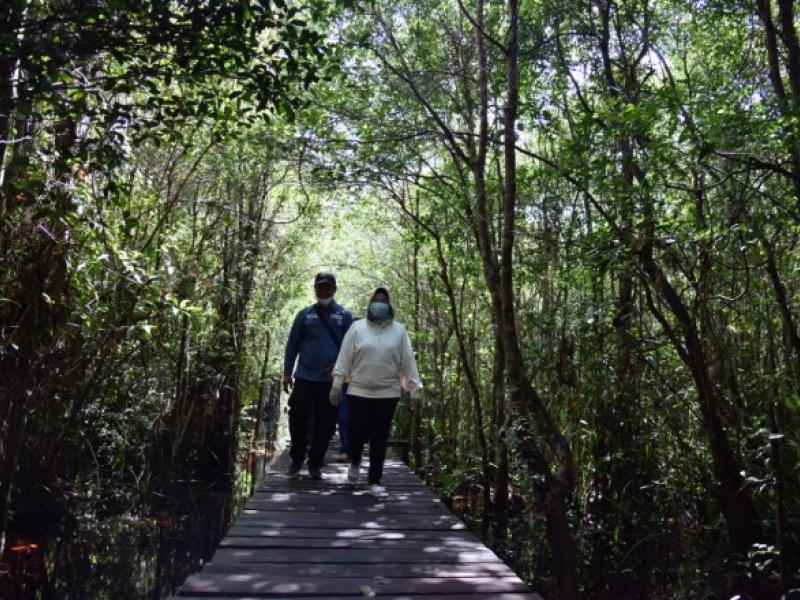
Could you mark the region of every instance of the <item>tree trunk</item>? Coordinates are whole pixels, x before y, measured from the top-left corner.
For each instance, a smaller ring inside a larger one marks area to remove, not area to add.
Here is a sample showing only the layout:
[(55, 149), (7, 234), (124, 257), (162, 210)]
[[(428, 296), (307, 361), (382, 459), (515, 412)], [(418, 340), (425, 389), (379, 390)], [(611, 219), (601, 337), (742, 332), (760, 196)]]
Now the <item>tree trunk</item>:
[(650, 283), (663, 299), (682, 327), (684, 345), (676, 348), (690, 371), (696, 388), (704, 427), (708, 436), (715, 476), (720, 486), (717, 494), (722, 513), (725, 519), (731, 544), (735, 552), (745, 555), (752, 544), (760, 538), (761, 531), (758, 515), (742, 476), (739, 463), (728, 440), (719, 412), (721, 402), (718, 391), (709, 374), (706, 356), (698, 332), (697, 325), (677, 292), (652, 257), (652, 237), (637, 254)]
[[(414, 206), (414, 237), (412, 263), (412, 271), (414, 283), (414, 337), (415, 343), (419, 344), (421, 299), (420, 294), (419, 259), (421, 227), (419, 221), (419, 204), (420, 198), (418, 190), (415, 195)], [(418, 404), (412, 415), (410, 447), (415, 471), (419, 471), (422, 466), (422, 407)]]
[[(544, 476), (548, 486), (544, 499), (547, 534), (553, 556), (554, 566), (560, 598), (566, 600), (578, 599), (577, 560), (575, 547), (567, 515), (567, 501), (573, 485), (572, 452), (559, 427), (541, 400), (526, 373), (517, 328), (513, 280), (513, 254), (515, 234), (517, 193), (516, 168), (516, 126), (519, 97), (519, 0), (508, 0), (509, 24), (507, 51), (507, 102), (505, 111), (504, 140), (505, 185), (504, 192), (500, 269), (500, 287), (507, 374), (512, 404), (519, 422), (516, 430), (520, 437), (521, 454), (533, 472)], [(535, 449), (536, 443), (533, 437), (533, 419), (559, 462), (555, 476), (548, 460)]]
[(497, 463), (495, 478), (494, 518), (495, 523), (494, 536), (497, 541), (504, 538), (507, 532), (508, 521), (509, 469), (509, 452), (507, 439), (508, 425), (508, 418), (504, 387), (505, 371), (505, 356), (502, 336), (498, 327), (495, 331), (495, 351), (492, 376), (492, 395), (495, 409), (494, 428), (495, 459)]
[(251, 455), (252, 459), (251, 466), (250, 495), (254, 495), (257, 476), (257, 468), (260, 463), (258, 455), (259, 443), (261, 435), (261, 428), (267, 392), (267, 384), (266, 382), (271, 342), (271, 337), (269, 331), (265, 332), (266, 339), (263, 362), (262, 362), (259, 380), (259, 392), (256, 411), (256, 420), (251, 447)]

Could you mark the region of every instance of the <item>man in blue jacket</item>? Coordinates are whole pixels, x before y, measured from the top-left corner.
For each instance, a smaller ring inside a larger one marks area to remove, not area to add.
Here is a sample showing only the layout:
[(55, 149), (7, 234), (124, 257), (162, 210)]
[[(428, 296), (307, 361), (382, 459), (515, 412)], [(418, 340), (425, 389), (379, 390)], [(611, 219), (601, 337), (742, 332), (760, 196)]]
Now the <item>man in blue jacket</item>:
[[(308, 453), (309, 474), (312, 479), (322, 479), (321, 468), (330, 438), (334, 431), (337, 417), (337, 408), (331, 405), (328, 398), (332, 381), (332, 372), (343, 338), (353, 319), (352, 314), (333, 300), (337, 288), (334, 273), (322, 272), (316, 275), (314, 282), (316, 303), (299, 311), (294, 320), (285, 349), (283, 385), (284, 391), (291, 394), (289, 400), (289, 423), (291, 442), (291, 458), (290, 475), (298, 475), (306, 456), (309, 416), (313, 422), (311, 447)], [(293, 371), (299, 355), (299, 361), (293, 378)]]

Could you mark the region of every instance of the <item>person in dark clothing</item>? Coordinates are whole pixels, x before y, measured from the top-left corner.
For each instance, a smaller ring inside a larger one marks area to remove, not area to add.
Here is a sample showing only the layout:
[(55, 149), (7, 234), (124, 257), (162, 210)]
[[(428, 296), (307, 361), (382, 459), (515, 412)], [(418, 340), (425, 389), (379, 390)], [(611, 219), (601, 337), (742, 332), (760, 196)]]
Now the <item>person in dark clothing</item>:
[[(337, 409), (328, 402), (332, 379), (332, 371), (343, 339), (353, 320), (352, 314), (345, 308), (334, 301), (334, 295), (337, 289), (335, 275), (329, 272), (321, 272), (316, 275), (314, 282), (316, 303), (299, 311), (294, 320), (285, 348), (283, 386), (286, 393), (292, 392), (289, 399), (289, 425), (291, 441), (291, 464), (289, 470), (289, 475), (298, 475), (304, 461), (308, 445), (308, 422), (312, 421), (311, 444), (308, 453), (309, 476), (319, 480), (322, 476), (321, 468), (330, 438), (336, 427)], [(297, 360), (297, 369), (293, 372)]]

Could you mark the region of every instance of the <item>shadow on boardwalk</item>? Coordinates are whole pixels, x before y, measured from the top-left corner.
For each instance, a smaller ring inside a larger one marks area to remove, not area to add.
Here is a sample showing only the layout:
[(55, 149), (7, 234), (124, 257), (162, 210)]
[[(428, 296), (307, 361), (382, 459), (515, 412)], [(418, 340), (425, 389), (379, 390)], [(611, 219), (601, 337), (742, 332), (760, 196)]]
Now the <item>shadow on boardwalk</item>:
[(346, 485), (346, 465), (328, 463), (323, 482), (285, 476), (286, 456), (276, 462), (203, 571), (190, 576), (177, 594), (176, 598), (287, 598), (324, 599), (373, 597), (401, 599), (540, 600), (499, 558), (479, 541), (401, 462), (387, 458), (384, 480), (389, 496), (379, 500), (367, 494), (364, 485)]

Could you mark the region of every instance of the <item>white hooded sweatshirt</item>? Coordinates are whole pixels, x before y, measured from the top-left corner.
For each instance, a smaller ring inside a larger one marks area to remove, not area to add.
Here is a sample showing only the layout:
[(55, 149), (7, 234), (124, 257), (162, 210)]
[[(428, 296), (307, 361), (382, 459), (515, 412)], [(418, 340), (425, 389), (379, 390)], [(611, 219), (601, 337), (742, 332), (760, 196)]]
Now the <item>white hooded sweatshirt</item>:
[(354, 322), (345, 335), (333, 372), (333, 388), (342, 388), (344, 378), (349, 376), (348, 395), (370, 398), (399, 398), (402, 389), (410, 393), (412, 398), (418, 398), (423, 386), (421, 382), (408, 333), (403, 325), (390, 319), (382, 323), (375, 323), (365, 318)]

